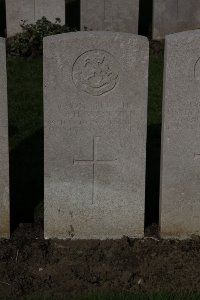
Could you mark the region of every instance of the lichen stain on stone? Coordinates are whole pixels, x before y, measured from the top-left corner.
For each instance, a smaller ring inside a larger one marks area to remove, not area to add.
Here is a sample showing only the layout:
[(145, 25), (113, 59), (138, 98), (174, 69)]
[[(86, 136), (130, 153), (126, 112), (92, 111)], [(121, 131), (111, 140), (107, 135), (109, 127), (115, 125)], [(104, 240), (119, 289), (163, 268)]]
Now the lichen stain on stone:
[[(161, 228), (160, 232), (161, 238), (166, 239), (176, 239), (183, 240), (192, 238), (192, 237), (194, 234), (190, 232), (187, 231), (185, 227), (177, 226), (161, 226)], [(197, 236), (200, 236), (200, 232), (195, 232), (196, 237)]]
[(8, 212), (7, 212), (2, 215), (4, 216), (1, 216), (0, 221), (0, 238), (10, 238), (10, 227), (9, 216)]
[(68, 232), (69, 236), (72, 238), (75, 236), (74, 229), (72, 225), (70, 225), (70, 230)]

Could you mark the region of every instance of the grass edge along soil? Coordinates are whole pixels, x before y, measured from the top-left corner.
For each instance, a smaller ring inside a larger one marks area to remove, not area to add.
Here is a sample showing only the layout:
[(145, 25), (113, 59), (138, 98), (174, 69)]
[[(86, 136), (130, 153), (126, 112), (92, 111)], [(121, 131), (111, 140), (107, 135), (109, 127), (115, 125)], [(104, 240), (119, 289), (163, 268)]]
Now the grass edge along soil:
[[(88, 294), (78, 297), (74, 298), (77, 300), (199, 300), (200, 298), (200, 291), (188, 292), (187, 291), (183, 292), (172, 293), (168, 291), (160, 291), (152, 293), (138, 292), (134, 293), (126, 292), (112, 292), (96, 293), (92, 293)], [(13, 299), (14, 300), (65, 300), (70, 299), (65, 297), (60, 298), (50, 297), (45, 297), (41, 296), (39, 297), (35, 297), (29, 296), (31, 297), (25, 297)]]

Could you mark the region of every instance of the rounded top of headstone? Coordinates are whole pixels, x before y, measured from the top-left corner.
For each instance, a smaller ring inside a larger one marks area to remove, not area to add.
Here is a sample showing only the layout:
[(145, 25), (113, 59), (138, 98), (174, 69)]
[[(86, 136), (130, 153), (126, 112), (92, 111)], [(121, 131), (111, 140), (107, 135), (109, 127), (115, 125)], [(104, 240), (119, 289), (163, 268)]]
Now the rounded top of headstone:
[(170, 34), (165, 36), (166, 41), (173, 41), (182, 40), (190, 38), (194, 38), (195, 37), (199, 38), (200, 34), (200, 29), (196, 29), (198, 30), (192, 30), (181, 32)]
[(106, 39), (110, 40), (111, 39), (128, 41), (126, 40), (134, 40), (143, 44), (149, 45), (149, 41), (146, 37), (135, 34), (120, 32), (99, 31), (80, 31), (78, 32), (74, 32), (66, 33), (50, 36), (48, 36), (43, 39), (44, 43), (53, 42), (57, 42), (70, 39), (78, 39), (95, 38), (99, 39), (99, 38), (103, 39), (107, 40)]

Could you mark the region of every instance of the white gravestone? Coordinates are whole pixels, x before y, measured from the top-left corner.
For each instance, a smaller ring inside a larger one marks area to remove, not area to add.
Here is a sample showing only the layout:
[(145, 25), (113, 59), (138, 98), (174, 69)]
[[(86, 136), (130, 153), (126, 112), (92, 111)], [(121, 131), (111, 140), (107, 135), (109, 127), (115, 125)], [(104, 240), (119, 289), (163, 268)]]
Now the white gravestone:
[(158, 40), (164, 39), (166, 35), (178, 32), (194, 29), (200, 28), (200, 0), (153, 0), (153, 39)]
[(103, 31), (101, 30), (120, 32), (134, 33), (138, 33), (139, 8), (139, 0), (81, 0), (81, 30), (92, 30)]
[(163, 117), (162, 142), (161, 190), (160, 197), (160, 210), (161, 236), (165, 238), (187, 238), (193, 235), (200, 235), (200, 30), (196, 30), (177, 34), (170, 35), (166, 37), (166, 44), (164, 92)]
[(146, 38), (130, 34), (102, 32), (81, 32), (65, 34), (44, 38), (44, 91), (45, 169), (45, 238), (58, 238), (93, 239), (120, 238), (124, 235), (132, 237), (142, 237), (144, 232), (145, 173), (147, 110), (148, 68), (148, 42)]
[(56, 18), (61, 18), (61, 24), (65, 24), (65, 0), (6, 0), (6, 11), (7, 33), (8, 37), (12, 36), (22, 31), (21, 25), (23, 21), (26, 21), (26, 24), (31, 24), (35, 23), (39, 19), (41, 19), (44, 15), (50, 22), (55, 22)]
[(0, 113), (0, 140), (1, 144), (0, 151), (0, 238), (9, 238), (10, 234), (10, 221), (9, 188), (9, 169), (8, 146), (8, 121), (7, 98), (7, 87), (6, 56), (5, 43), (5, 39), (0, 38), (0, 64), (1, 68), (0, 75), (0, 108), (1, 106)]

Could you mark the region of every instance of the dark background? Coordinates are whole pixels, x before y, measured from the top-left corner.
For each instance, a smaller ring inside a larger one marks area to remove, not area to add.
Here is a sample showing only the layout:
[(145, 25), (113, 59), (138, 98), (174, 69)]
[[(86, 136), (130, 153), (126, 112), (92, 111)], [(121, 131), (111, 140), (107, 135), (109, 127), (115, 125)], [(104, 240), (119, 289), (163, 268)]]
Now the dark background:
[(0, 36), (5, 36), (6, 21), (5, 12), (5, 0), (0, 0)]

